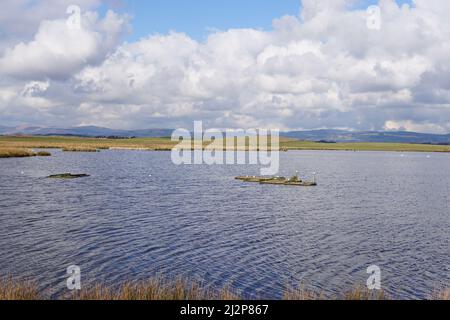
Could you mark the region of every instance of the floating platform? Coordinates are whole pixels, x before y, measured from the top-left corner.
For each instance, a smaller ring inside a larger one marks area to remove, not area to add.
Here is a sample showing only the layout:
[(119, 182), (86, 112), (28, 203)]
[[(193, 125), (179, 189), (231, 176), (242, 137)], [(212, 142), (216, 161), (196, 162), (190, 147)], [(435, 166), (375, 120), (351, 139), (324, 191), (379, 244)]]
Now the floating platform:
[(246, 182), (251, 182), (260, 183), (265, 181), (276, 180), (286, 180), (286, 178), (282, 177), (266, 177), (248, 176), (240, 176), (235, 178), (236, 180), (240, 180)]
[(300, 180), (297, 176), (291, 177), (293, 178), (288, 179), (284, 177), (267, 177), (247, 176), (239, 176), (234, 179), (239, 180), (246, 182), (263, 184), (272, 185), (295, 186), (301, 186), (306, 187), (317, 186), (317, 183), (314, 181), (308, 181), (310, 182)]

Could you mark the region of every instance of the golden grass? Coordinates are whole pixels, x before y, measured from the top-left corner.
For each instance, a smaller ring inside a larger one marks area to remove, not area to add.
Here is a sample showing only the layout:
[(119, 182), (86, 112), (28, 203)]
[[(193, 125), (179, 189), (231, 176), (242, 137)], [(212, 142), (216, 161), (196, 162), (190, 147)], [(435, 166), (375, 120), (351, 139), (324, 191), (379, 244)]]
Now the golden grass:
[(445, 301), (449, 301), (450, 299), (450, 287), (449, 289), (437, 291), (432, 295), (431, 299), (434, 300)]
[(41, 298), (38, 292), (37, 286), (31, 282), (19, 282), (15, 281), (11, 278), (5, 279), (0, 279), (0, 300), (40, 300)]
[(15, 158), (26, 157), (30, 157), (37, 156), (35, 152), (29, 149), (19, 148), (0, 148), (0, 158)]
[(406, 144), (408, 143), (331, 143), (333, 144), (294, 140), (285, 140), (280, 143), (282, 149), (289, 150), (321, 150), (344, 151), (383, 151), (406, 152), (450, 152), (450, 146), (444, 145)]
[(36, 152), (30, 149), (22, 148), (8, 148), (0, 147), (0, 158), (12, 158), (33, 157), (37, 156), (41, 157), (45, 157), (50, 156), (52, 155), (48, 152), (44, 151)]
[(316, 291), (311, 290), (307, 289), (303, 286), (302, 286), (298, 288), (288, 287), (285, 291), (283, 296), (283, 300), (290, 301), (303, 301), (320, 300), (324, 300), (326, 299), (324, 295)]
[(347, 300), (389, 300), (389, 299), (386, 293), (382, 290), (368, 290), (367, 288), (363, 287), (355, 287), (355, 288), (350, 291), (349, 291), (342, 296), (344, 297), (338, 297), (338, 299)]
[[(6, 136), (0, 136), (0, 148), (13, 148), (72, 149), (92, 149), (96, 150), (105, 149), (138, 150), (163, 151), (171, 151), (178, 143), (173, 141), (169, 138), (146, 138), (124, 139), (110, 139), (67, 137), (58, 137), (18, 136), (14, 137)], [(388, 151), (411, 152), (450, 152), (450, 146), (411, 144), (389, 143), (322, 143), (303, 141), (280, 137), (280, 150), (284, 151), (295, 150), (325, 150), (348, 151)], [(185, 141), (183, 148), (192, 148), (192, 142)], [(206, 142), (202, 147), (207, 147)], [(222, 143), (226, 144), (226, 140)]]
[(98, 150), (114, 148), (122, 148), (126, 150), (131, 149), (154, 150), (152, 149), (165, 150), (170, 150), (177, 144), (165, 138), (147, 138), (125, 139), (109, 139), (89, 138), (67, 137), (49, 137), (27, 136), (18, 136), (12, 137), (0, 136), (0, 147), (25, 148), (56, 149), (72, 149), (76, 150), (83, 149), (91, 149)]
[(197, 300), (238, 300), (239, 296), (233, 293), (227, 288), (217, 290), (206, 287), (196, 282), (190, 282), (180, 279), (173, 281), (167, 280), (161, 277), (157, 277), (147, 281), (141, 282), (128, 282), (118, 287), (114, 288), (101, 285), (97, 285), (80, 291), (69, 297), (70, 299), (79, 300), (135, 300), (146, 301)]
[[(173, 280), (168, 280), (160, 276), (157, 276), (147, 281), (135, 282), (127, 282), (119, 286), (108, 286), (100, 284), (84, 288), (82, 290), (64, 294), (57, 298), (62, 300), (113, 301), (181, 301), (188, 300), (199, 301), (220, 300), (224, 301), (237, 300), (244, 300), (242, 296), (234, 292), (226, 287), (220, 290), (211, 287), (205, 286), (198, 282), (193, 282), (181, 279)], [(286, 289), (282, 299), (286, 301), (338, 300), (389, 300), (391, 299), (384, 291), (370, 291), (363, 287), (357, 287), (341, 295), (329, 297), (319, 292), (300, 287)], [(49, 295), (45, 295), (40, 293), (36, 284), (32, 282), (26, 282), (16, 281), (11, 278), (4, 279), (0, 278), (0, 300), (47, 300)], [(430, 296), (429, 300), (450, 300), (450, 289), (442, 290)]]
[(298, 288), (291, 288), (286, 289), (282, 300), (294, 301), (298, 301), (325, 300), (389, 300), (388, 296), (384, 291), (380, 290), (371, 291), (364, 287), (356, 287), (351, 290), (344, 293), (336, 296), (328, 297), (323, 293), (307, 289), (302, 286)]

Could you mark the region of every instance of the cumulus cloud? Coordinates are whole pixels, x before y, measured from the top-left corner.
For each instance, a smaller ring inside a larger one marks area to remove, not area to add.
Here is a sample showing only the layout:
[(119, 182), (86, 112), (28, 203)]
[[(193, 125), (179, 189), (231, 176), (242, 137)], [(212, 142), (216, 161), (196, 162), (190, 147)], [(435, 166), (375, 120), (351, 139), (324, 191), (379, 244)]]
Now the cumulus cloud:
[[(19, 90), (0, 83), (0, 100), (5, 113), (20, 103), (30, 108), (37, 103), (44, 112), (42, 123), (57, 121), (72, 125), (93, 124), (125, 128), (191, 126), (193, 120), (203, 120), (211, 127), (277, 127), (283, 129), (345, 128), (367, 130), (394, 130), (403, 129), (436, 132), (450, 132), (450, 33), (450, 4), (445, 0), (415, 0), (412, 6), (398, 6), (394, 0), (380, 0), (382, 17), (381, 31), (367, 28), (367, 11), (352, 9), (353, 0), (304, 0), (300, 16), (286, 16), (274, 20), (273, 30), (234, 29), (212, 33), (201, 43), (182, 33), (149, 36), (136, 42), (115, 45), (126, 23), (126, 19), (111, 12), (102, 20), (92, 13), (86, 15), (84, 32), (72, 36), (63, 26), (64, 20), (43, 21), (33, 40), (15, 45), (5, 51), (0, 61), (2, 73), (21, 80), (16, 84)], [(71, 117), (61, 118), (61, 109)], [(15, 114), (9, 114), (9, 119), (21, 119)]]
[(72, 0), (47, 0), (43, 1), (27, 0), (2, 0), (0, 14), (0, 40), (13, 39), (22, 41), (30, 40), (34, 35), (42, 20), (51, 20), (64, 18), (66, 15), (66, 9), (71, 5), (75, 3), (84, 11), (88, 11), (95, 8), (101, 4), (101, 0), (78, 0), (75, 2)]
[(71, 28), (65, 20), (42, 21), (35, 37), (31, 42), (18, 44), (11, 48), (6, 49), (0, 60), (0, 68), (4, 74), (27, 79), (59, 79), (69, 77), (88, 65), (102, 61), (107, 53), (115, 47), (126, 24), (126, 18), (118, 15), (110, 10), (103, 19), (99, 19), (97, 14), (93, 12), (87, 12), (81, 18), (81, 28)]

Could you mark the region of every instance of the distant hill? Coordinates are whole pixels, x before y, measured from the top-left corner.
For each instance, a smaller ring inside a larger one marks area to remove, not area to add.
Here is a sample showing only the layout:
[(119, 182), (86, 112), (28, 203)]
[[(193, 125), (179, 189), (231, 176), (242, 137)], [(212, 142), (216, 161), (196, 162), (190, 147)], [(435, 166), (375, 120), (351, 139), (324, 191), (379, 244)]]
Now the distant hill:
[(404, 131), (396, 132), (377, 132), (373, 131), (359, 132), (355, 132), (339, 130), (314, 130), (312, 131), (297, 131), (280, 133), (283, 136), (302, 140), (313, 141), (336, 142), (368, 142), (401, 143), (433, 144), (450, 144), (450, 134), (444, 135), (419, 133), (413, 132), (402, 132)]
[(75, 127), (67, 129), (61, 128), (24, 127), (19, 127), (15, 128), (9, 127), (4, 127), (0, 126), (0, 134), (5, 135), (32, 135), (51, 136), (55, 135), (66, 136), (93, 137), (121, 137), (125, 138), (136, 137), (171, 137), (173, 130), (169, 129), (157, 129), (135, 130), (119, 130), (100, 127), (92, 126)]
[[(280, 136), (309, 141), (320, 141), (325, 143), (340, 142), (373, 142), (396, 143), (437, 144), (450, 144), (450, 134), (444, 135), (409, 132), (378, 132), (372, 131), (360, 132), (356, 132), (340, 130), (314, 130), (310, 131), (300, 131), (282, 132)], [(68, 136), (91, 137), (120, 137), (124, 138), (137, 137), (171, 137), (173, 129), (155, 129), (133, 130), (119, 130), (93, 126), (88, 126), (69, 128), (68, 129), (62, 128), (26, 127), (12, 127), (0, 126), (0, 135), (37, 135), (46, 136), (57, 135)]]

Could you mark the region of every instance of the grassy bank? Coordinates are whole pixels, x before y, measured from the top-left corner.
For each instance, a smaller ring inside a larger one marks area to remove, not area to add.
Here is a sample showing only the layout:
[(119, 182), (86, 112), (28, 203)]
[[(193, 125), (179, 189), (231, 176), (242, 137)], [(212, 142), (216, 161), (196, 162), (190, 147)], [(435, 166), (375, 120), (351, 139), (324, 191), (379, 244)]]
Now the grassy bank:
[(65, 151), (96, 150), (115, 148), (132, 149), (157, 150), (171, 150), (176, 144), (172, 142), (167, 138), (147, 138), (125, 139), (102, 139), (90, 138), (68, 137), (30, 137), (12, 137), (0, 136), (0, 147), (17, 148), (31, 148), (54, 149), (64, 149)]
[(290, 150), (324, 150), (347, 151), (382, 151), (405, 152), (450, 152), (450, 146), (438, 145), (411, 144), (397, 143), (322, 143), (303, 141), (290, 141), (286, 140), (281, 143), (281, 147)]
[[(102, 149), (135, 150), (169, 151), (178, 144), (167, 138), (146, 138), (124, 139), (106, 139), (67, 137), (14, 137), (0, 136), (0, 148), (38, 148), (53, 149), (51, 148), (63, 149), (67, 151), (94, 151)], [(280, 145), (281, 150), (324, 150), (347, 151), (387, 151), (410, 152), (450, 152), (450, 146), (411, 144), (385, 143), (321, 143), (281, 138)], [(189, 143), (185, 145), (189, 148), (192, 146)]]
[(24, 148), (8, 147), (1, 147), (0, 145), (0, 158), (20, 158), (24, 157), (45, 156), (50, 156), (51, 154), (47, 152), (42, 151), (38, 152), (34, 152), (33, 150)]
[[(131, 300), (151, 301), (190, 300), (243, 300), (246, 298), (227, 288), (218, 289), (206, 286), (198, 282), (192, 282), (180, 279), (171, 281), (159, 276), (147, 281), (137, 282), (128, 282), (116, 287), (111, 287), (99, 284), (71, 293), (68, 292), (55, 299), (62, 300)], [(286, 289), (284, 294), (281, 300), (390, 300), (391, 298), (382, 291), (369, 291), (362, 287), (356, 287), (336, 296), (327, 296), (322, 293), (308, 290), (302, 287)], [(35, 283), (15, 281), (10, 278), (6, 279), (0, 279), (0, 300), (48, 300), (48, 295), (39, 292), (38, 287)], [(432, 294), (427, 298), (430, 300), (450, 300), (450, 290), (443, 290)]]

